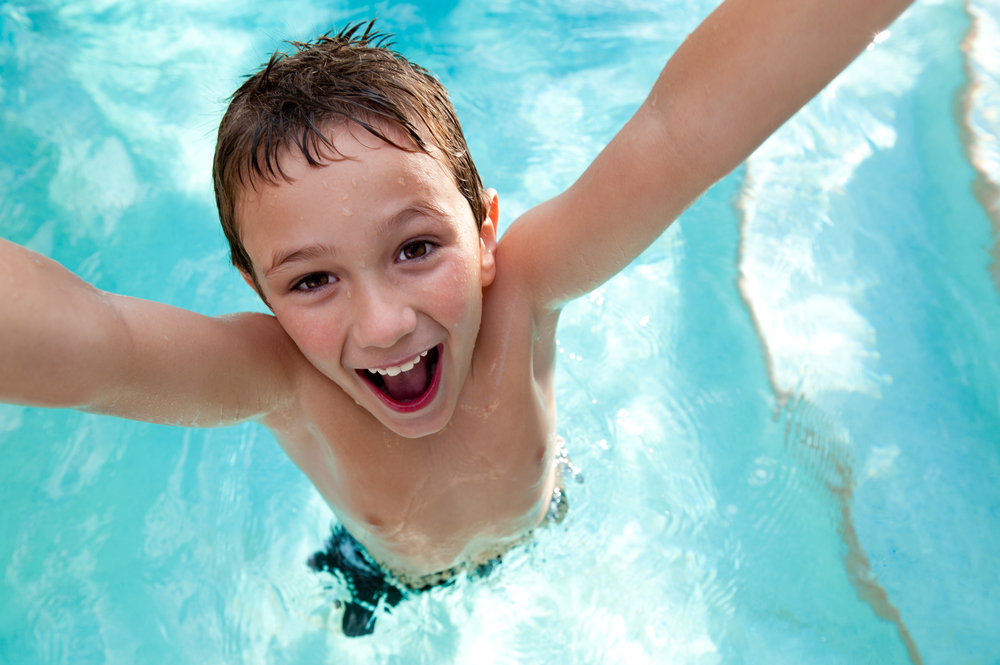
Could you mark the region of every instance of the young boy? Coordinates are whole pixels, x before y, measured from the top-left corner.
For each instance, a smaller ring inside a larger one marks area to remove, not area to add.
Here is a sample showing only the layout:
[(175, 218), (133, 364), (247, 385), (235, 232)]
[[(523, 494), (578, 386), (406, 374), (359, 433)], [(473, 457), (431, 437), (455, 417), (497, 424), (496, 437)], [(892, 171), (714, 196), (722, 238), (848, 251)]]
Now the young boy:
[(379, 566), (404, 587), (422, 589), (494, 562), (560, 507), (553, 377), (557, 318), (562, 304), (595, 288), (634, 259), (703, 191), (733, 168), (839, 72), (909, 4), (909, 0), (727, 0), (677, 50), (637, 113), (569, 190), (523, 215), (497, 243), (498, 197), (492, 189), (484, 191), (446, 93), (436, 80), (355, 29), (303, 46), (289, 57), (276, 57), (237, 91), (220, 127), (214, 174), (219, 212), (237, 268), (273, 312), (211, 318), (159, 304), (99, 292), (43, 257), (0, 240), (0, 401), (65, 408), (183, 426), (221, 426), (252, 420), (265, 424), (326, 499), (347, 531), (336, 532), (334, 547), (312, 563), (340, 568), (354, 584), (356, 598), (343, 623), (348, 634), (368, 633), (378, 593), (398, 598)]

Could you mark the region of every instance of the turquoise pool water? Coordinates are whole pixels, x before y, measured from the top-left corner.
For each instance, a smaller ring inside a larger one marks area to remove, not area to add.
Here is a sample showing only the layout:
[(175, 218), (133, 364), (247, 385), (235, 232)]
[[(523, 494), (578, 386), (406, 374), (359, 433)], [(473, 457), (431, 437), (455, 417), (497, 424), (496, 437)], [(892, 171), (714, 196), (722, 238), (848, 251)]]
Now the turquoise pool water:
[[(382, 617), (373, 638), (346, 640), (340, 633), (333, 589), (304, 565), (329, 531), (331, 512), (265, 431), (252, 425), (207, 431), (173, 429), (67, 412), (0, 406), (0, 663), (854, 663), (995, 663), (1000, 651), (1000, 297), (991, 269), (990, 178), (997, 175), (997, 1), (921, 1), (864, 57), (735, 173), (717, 185), (632, 266), (602, 288), (567, 308), (560, 327), (559, 427), (587, 481), (571, 488), (569, 519), (510, 556), (489, 580), (434, 590)], [(668, 56), (716, 3), (594, 0), (396, 3), (233, 1), (156, 3), (82, 1), (0, 4), (0, 234), (51, 256), (102, 288), (214, 314), (261, 307), (228, 264), (209, 189), (212, 139), (228, 93), (283, 39), (304, 37), (376, 13), (404, 53), (437, 73), (451, 91), (482, 175), (501, 195), (502, 224), (568, 185), (637, 107)]]

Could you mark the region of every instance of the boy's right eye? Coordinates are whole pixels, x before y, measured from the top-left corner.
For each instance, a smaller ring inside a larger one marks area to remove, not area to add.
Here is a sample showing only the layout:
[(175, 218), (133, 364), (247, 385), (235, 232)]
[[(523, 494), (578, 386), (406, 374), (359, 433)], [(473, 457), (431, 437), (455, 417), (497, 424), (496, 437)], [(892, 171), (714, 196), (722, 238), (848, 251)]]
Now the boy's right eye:
[(306, 276), (294, 284), (292, 288), (293, 291), (313, 291), (334, 282), (336, 279), (327, 273), (313, 273)]

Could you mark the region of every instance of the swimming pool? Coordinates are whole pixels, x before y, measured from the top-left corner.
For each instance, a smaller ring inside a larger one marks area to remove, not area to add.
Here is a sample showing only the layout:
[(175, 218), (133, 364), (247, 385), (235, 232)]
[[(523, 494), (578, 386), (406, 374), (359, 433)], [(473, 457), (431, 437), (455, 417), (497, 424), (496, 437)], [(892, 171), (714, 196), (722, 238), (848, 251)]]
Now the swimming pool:
[[(736, 172), (716, 186), (622, 275), (566, 309), (560, 327), (559, 426), (586, 481), (570, 487), (569, 518), (510, 556), (488, 580), (434, 590), (380, 618), (374, 638), (348, 640), (339, 634), (334, 590), (304, 564), (328, 533), (331, 513), (266, 432), (254, 426), (207, 431), (181, 430), (66, 412), (0, 406), (0, 663), (551, 662), (612, 663), (989, 663), (1000, 658), (1000, 384), (1000, 296), (990, 270), (989, 182), (997, 167), (997, 1), (919, 2), (880, 43)], [(176, 304), (209, 314), (262, 307), (227, 263), (209, 186), (213, 134), (226, 97), (281, 39), (301, 37), (377, 12), (405, 54), (436, 72), (451, 91), (485, 182), (500, 191), (502, 223), (568, 185), (640, 103), (664, 61), (716, 2), (503, 1), (396, 4), (243, 2), (122, 3), (96, 1), (0, 4), (0, 234), (51, 256), (102, 288)], [(972, 79), (979, 83), (966, 104), (955, 98)], [(964, 51), (972, 14), (980, 26)]]

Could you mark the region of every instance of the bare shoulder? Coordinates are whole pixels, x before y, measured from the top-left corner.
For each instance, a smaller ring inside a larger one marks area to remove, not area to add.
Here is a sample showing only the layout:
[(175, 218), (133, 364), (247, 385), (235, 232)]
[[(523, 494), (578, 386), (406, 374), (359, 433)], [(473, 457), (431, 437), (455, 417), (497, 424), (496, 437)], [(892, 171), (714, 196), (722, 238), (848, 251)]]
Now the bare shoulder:
[[(491, 367), (507, 366), (511, 370), (511, 362), (530, 369), (535, 381), (546, 384), (550, 381), (554, 367), (556, 326), (560, 311), (558, 307), (541, 306), (537, 278), (532, 269), (534, 256), (518, 236), (509, 240), (506, 233), (496, 249), (497, 277), (484, 296), (481, 330), (475, 355)], [(537, 209), (528, 214), (538, 214)]]

